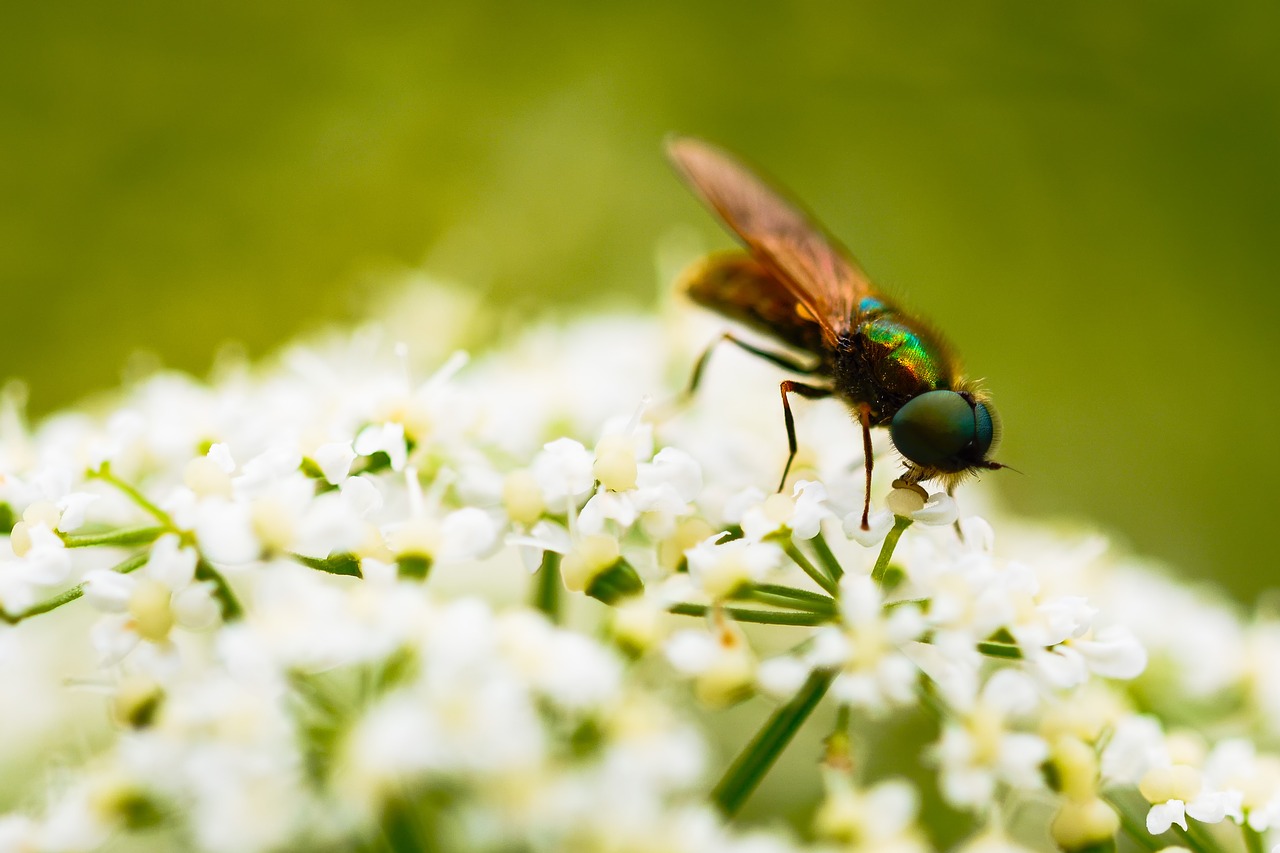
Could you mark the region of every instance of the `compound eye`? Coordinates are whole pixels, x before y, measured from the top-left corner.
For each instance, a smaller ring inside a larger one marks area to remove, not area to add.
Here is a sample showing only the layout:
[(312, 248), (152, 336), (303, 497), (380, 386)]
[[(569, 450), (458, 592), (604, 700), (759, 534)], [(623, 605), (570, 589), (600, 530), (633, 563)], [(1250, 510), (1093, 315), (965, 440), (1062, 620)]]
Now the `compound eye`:
[(974, 404), (956, 391), (936, 390), (916, 396), (899, 409), (891, 421), (890, 430), (893, 443), (906, 458), (920, 466), (947, 470), (966, 467), (960, 459), (973, 455), (969, 445), (978, 444), (982, 450), (981, 457), (990, 446), (994, 432), (991, 416), (984, 404)]
[(976, 432), (974, 446), (974, 455), (979, 459), (985, 459), (992, 447), (996, 432), (996, 420), (994, 411), (985, 403), (977, 402), (974, 407), (974, 415)]

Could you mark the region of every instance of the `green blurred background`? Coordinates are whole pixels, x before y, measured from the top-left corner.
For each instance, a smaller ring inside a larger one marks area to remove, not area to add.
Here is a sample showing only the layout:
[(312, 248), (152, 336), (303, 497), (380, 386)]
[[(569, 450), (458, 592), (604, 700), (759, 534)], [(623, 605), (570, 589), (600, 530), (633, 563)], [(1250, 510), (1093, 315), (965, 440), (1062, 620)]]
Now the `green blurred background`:
[(1007, 425), (1002, 458), (1028, 472), (998, 477), (1011, 504), (1025, 513), (1092, 518), (1190, 575), (1215, 576), (1243, 598), (1278, 582), (1277, 561), (1265, 544), (1276, 479), (1277, 245), (1280, 198), (1280, 6), (1274, 3), (794, 3), (779, 5), (652, 0), (643, 4), (553, 3), (352, 4), (266, 3), (7, 4), (0, 16), (0, 292), (3, 298), (0, 374), (27, 378), (37, 412), (117, 381), (130, 352), (147, 348), (173, 365), (204, 372), (218, 343), (235, 338), (256, 354), (315, 324), (357, 316), (379, 277), (412, 268), (470, 284), (521, 308), (654, 302), (656, 245), (676, 227), (696, 228), (711, 246), (729, 243), (663, 163), (659, 141), (672, 129), (707, 136), (740, 152), (790, 185), (852, 247), (875, 278), (946, 329), (975, 374), (987, 376)]

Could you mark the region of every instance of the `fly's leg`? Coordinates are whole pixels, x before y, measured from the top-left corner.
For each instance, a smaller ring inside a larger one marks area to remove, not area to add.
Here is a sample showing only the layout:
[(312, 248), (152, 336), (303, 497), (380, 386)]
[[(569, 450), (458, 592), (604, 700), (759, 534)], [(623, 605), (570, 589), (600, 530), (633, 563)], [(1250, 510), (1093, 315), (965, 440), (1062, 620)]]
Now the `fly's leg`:
[(725, 332), (708, 346), (696, 363), (688, 386), (683, 396), (686, 399), (694, 394), (700, 383), (705, 369), (711, 355), (718, 344), (727, 341), (736, 345), (745, 351), (776, 365), (787, 371), (803, 375), (812, 375), (820, 372), (822, 368), (821, 363), (814, 365), (806, 365), (788, 355), (774, 352), (759, 348), (735, 336), (731, 333)]
[(782, 492), (784, 488), (791, 466), (797, 453), (797, 443), (793, 416), (790, 408), (788, 394), (795, 393), (809, 399), (819, 399), (830, 396), (833, 392), (829, 389), (812, 386), (789, 380), (780, 383), (780, 388), (789, 445), (789, 455), (777, 491)]
[(859, 420), (862, 428), (864, 455), (865, 479), (865, 487), (864, 508), (861, 520), (861, 529), (865, 531), (870, 529), (869, 524), (869, 511), (873, 469), (872, 440), (870, 430), (871, 425), (870, 418), (870, 406), (861, 403), (858, 407)]

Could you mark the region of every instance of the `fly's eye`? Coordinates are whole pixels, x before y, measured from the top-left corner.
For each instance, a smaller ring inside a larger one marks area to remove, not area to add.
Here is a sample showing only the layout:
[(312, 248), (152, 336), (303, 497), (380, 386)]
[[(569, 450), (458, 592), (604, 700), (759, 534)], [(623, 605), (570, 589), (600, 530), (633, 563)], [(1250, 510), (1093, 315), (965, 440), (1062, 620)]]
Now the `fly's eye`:
[(996, 424), (994, 412), (986, 403), (977, 402), (974, 407), (975, 429), (976, 427), (973, 455), (980, 459), (985, 459), (992, 446), (996, 432)]
[(994, 433), (993, 421), (985, 403), (972, 403), (956, 391), (934, 390), (914, 397), (898, 410), (891, 421), (890, 430), (893, 443), (906, 458), (920, 466), (948, 470), (963, 470), (982, 458), (990, 447)]

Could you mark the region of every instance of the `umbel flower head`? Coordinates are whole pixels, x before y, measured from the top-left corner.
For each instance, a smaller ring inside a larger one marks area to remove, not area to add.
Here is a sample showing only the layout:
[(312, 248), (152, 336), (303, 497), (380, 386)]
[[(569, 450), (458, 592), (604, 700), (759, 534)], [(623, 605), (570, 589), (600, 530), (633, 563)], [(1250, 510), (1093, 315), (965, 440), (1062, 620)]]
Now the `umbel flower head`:
[[(461, 301), (442, 293), (412, 318), (413, 348), (368, 328), (290, 347), (264, 365), (230, 365), (209, 382), (162, 372), (119, 391), (105, 409), (69, 411), (28, 427), (12, 394), (0, 412), (0, 608), (4, 621), (1, 759), (23, 783), (0, 818), (0, 851), (378, 849), (640, 851), (882, 851), (1160, 848), (1177, 844), (1202, 853), (1268, 850), (1280, 816), (1280, 627), (1115, 554), (1102, 537), (1066, 533), (1003, 513), (978, 484), (951, 496), (875, 483), (870, 530), (861, 529), (861, 442), (841, 406), (820, 401), (795, 407), (802, 447), (784, 490), (767, 492), (787, 454), (771, 369), (728, 353), (711, 368), (696, 399), (678, 402), (679, 377), (717, 330), (687, 317), (599, 317), (533, 330), (476, 359), (452, 352), (452, 338), (469, 324)], [(783, 752), (785, 782), (757, 790)], [(787, 747), (805, 729), (823, 749)]]

